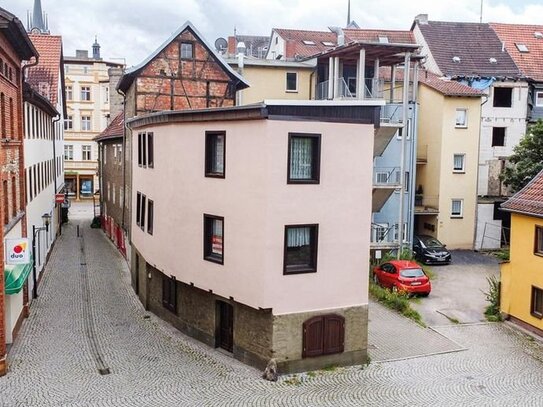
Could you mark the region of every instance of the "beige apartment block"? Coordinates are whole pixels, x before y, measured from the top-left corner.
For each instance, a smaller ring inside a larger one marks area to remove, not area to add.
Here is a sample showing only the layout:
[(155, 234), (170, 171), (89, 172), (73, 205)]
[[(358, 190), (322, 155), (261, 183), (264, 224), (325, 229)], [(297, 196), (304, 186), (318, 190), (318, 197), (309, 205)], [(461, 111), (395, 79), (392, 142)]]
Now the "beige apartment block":
[(87, 50), (77, 50), (75, 57), (64, 57), (65, 87), (65, 93), (67, 108), (67, 114), (64, 125), (65, 132), (64, 159), (65, 181), (66, 189), (70, 196), (78, 200), (92, 197), (99, 187), (98, 182), (98, 150), (96, 142), (92, 140), (101, 133), (108, 125), (110, 113), (110, 91), (109, 80), (108, 69), (124, 67), (122, 63), (105, 61), (100, 58), (100, 47), (96, 41), (93, 45), (93, 54), (90, 58)]
[(376, 131), (380, 124), (378, 112), (384, 101), (268, 101), (248, 106), (153, 113), (130, 119), (127, 124), (133, 133), (132, 174), (132, 279), (136, 292), (146, 308), (188, 334), (213, 347), (221, 348), (244, 362), (262, 368), (273, 358), (282, 373), (322, 368), (331, 364), (340, 365), (361, 364), (367, 361), (368, 273), (372, 203), (372, 169)]
[(417, 170), (415, 204), (415, 222), (416, 234), (434, 236), (452, 249), (473, 249), (475, 235), (477, 200), (477, 182), (481, 105), (481, 92), (453, 81), (444, 80), (430, 73), (422, 73), (419, 88), (420, 111), (419, 116), (419, 136), (417, 150)]

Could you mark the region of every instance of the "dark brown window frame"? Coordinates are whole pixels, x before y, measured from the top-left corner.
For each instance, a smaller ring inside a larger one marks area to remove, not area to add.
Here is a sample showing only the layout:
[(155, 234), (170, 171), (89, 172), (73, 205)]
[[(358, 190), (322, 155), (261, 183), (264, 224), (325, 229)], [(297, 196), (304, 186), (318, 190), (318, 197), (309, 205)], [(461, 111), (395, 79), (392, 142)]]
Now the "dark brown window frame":
[(141, 196), (141, 210), (140, 227), (142, 231), (145, 231), (146, 215), (146, 203), (147, 199), (146, 195), (142, 193)]
[[(224, 217), (208, 214), (203, 214), (203, 259), (211, 262), (223, 265), (224, 263), (224, 252), (225, 232), (225, 228)], [(212, 253), (212, 230), (213, 220), (220, 220), (222, 223), (222, 255), (220, 256)]]
[(142, 195), (138, 190), (136, 198), (136, 223), (139, 227), (140, 226), (141, 210), (141, 197)]
[[(317, 273), (318, 245), (319, 224), (295, 224), (293, 225), (285, 225), (284, 232), (284, 245), (283, 268), (283, 275), (301, 274), (308, 273)], [(311, 244), (311, 265), (307, 266), (301, 265), (287, 265), (287, 260), (288, 228), (302, 228), (307, 227), (311, 228), (310, 234)]]
[(154, 214), (154, 201), (148, 198), (147, 203), (147, 233), (151, 235), (153, 235)]
[[(320, 172), (321, 150), (321, 134), (311, 133), (288, 133), (287, 160), (287, 184), (320, 184)], [(313, 140), (312, 163), (312, 178), (308, 179), (293, 179), (291, 176), (291, 142), (293, 138), (309, 138)]]
[[(205, 131), (205, 177), (215, 178), (219, 178), (224, 179), (226, 172), (226, 131)], [(223, 173), (215, 172), (211, 171), (212, 163), (212, 157), (210, 156), (212, 151), (211, 146), (212, 142), (216, 136), (224, 136), (223, 161)]]
[(540, 234), (542, 242), (543, 240), (543, 226), (537, 225), (535, 226), (534, 243), (534, 254), (538, 256), (543, 256), (543, 251), (539, 251), (539, 247), (538, 240), (539, 242), (538, 234)]
[[(195, 58), (195, 42), (189, 41), (182, 41), (179, 46), (179, 58), (182, 60), (194, 60)], [(190, 58), (182, 57), (182, 50), (183, 44), (186, 44), (191, 45), (191, 56)]]
[[(164, 308), (170, 311), (175, 314), (177, 314), (177, 281), (174, 275), (169, 277), (163, 274), (162, 287), (162, 304)], [(173, 285), (173, 291), (172, 288), (172, 283)]]
[(147, 132), (147, 167), (150, 168), (154, 168), (154, 134), (153, 132), (149, 132), (148, 134)]
[(538, 291), (540, 292), (539, 295), (543, 296), (543, 289), (533, 286), (531, 288), (530, 314), (534, 317), (539, 319), (543, 319), (543, 309), (541, 310), (535, 310), (536, 304), (535, 298)]
[(138, 166), (141, 167), (142, 167), (143, 159), (142, 139), (145, 133), (138, 133)]

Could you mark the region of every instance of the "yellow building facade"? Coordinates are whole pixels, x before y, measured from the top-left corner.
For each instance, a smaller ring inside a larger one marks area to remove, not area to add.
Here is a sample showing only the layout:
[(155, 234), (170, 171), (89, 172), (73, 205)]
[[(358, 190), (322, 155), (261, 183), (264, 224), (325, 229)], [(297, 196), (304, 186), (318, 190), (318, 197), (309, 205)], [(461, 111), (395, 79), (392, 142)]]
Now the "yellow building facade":
[(501, 265), (501, 311), (508, 318), (522, 326), (543, 335), (543, 170), (523, 189), (502, 205), (503, 209), (511, 212), (510, 262)]
[(314, 99), (314, 91), (315, 85), (314, 80), (316, 67), (315, 63), (307, 62), (296, 62), (259, 59), (245, 59), (243, 69), (239, 68), (238, 59), (227, 59), (227, 63), (243, 75), (244, 79), (249, 83), (250, 87), (238, 92), (238, 105), (244, 105), (261, 102), (266, 99), (297, 100), (309, 100)]
[(436, 77), (422, 79), (419, 88), (419, 126), (417, 148), (417, 165), (415, 211), (415, 233), (419, 235), (432, 235), (452, 249), (473, 249), (476, 218), (478, 154), (480, 127), (481, 93), (456, 82), (442, 80)]

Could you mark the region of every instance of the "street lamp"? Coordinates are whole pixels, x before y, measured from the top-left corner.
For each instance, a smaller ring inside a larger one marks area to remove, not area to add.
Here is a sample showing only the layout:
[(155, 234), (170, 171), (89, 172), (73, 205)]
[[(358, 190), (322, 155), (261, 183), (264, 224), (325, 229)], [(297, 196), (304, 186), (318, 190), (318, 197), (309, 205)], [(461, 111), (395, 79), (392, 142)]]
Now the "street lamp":
[(36, 250), (35, 245), (36, 234), (41, 231), (45, 230), (47, 232), (49, 231), (49, 227), (51, 216), (48, 212), (42, 215), (42, 221), (44, 226), (40, 227), (33, 226), (32, 248), (33, 270), (33, 299), (38, 298), (37, 289), (36, 261), (36, 257), (35, 254)]

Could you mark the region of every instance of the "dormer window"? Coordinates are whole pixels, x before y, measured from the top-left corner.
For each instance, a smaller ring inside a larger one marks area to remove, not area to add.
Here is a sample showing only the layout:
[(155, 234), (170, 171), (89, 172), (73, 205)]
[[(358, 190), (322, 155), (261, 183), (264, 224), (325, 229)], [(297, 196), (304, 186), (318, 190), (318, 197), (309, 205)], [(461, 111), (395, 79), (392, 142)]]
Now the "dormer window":
[(453, 56), (452, 61), (455, 63), (460, 63), (461, 61), (460, 57), (456, 56)]
[(528, 48), (525, 44), (519, 43), (515, 43), (516, 46), (519, 52), (523, 53), (527, 53), (529, 52)]
[(316, 45), (316, 43), (314, 41), (310, 40), (303, 40), (303, 43), (306, 45)]
[(537, 31), (535, 32), (534, 33), (534, 37), (538, 39), (543, 39), (543, 33), (538, 31)]

